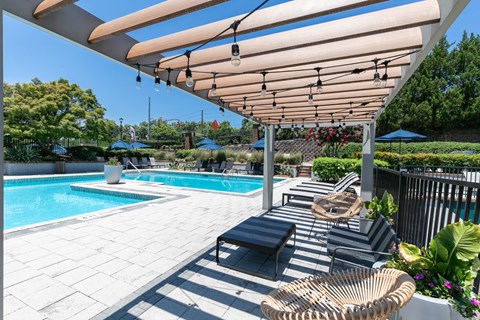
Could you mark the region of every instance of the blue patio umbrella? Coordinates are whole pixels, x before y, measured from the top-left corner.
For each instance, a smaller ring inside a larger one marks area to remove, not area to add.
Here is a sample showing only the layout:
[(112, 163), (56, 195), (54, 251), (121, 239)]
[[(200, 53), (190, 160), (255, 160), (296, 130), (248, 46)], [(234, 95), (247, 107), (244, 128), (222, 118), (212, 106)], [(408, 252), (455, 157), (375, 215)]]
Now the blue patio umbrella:
[(404, 141), (409, 141), (421, 139), (425, 139), (427, 137), (423, 135), (401, 129), (400, 129), (393, 132), (387, 134), (383, 136), (376, 138), (376, 141), (400, 141), (399, 152), (401, 155), (401, 142)]
[(262, 138), (258, 140), (251, 146), (252, 149), (259, 150), (264, 150), (265, 146), (265, 142), (264, 138)]
[(207, 138), (205, 138), (203, 139), (197, 143), (198, 148), (199, 147), (203, 145), (214, 144), (216, 144), (215, 141), (212, 140)]
[(200, 149), (213, 150), (211, 151), (216, 150), (224, 150), (224, 148), (214, 143), (209, 143), (211, 144), (205, 144), (198, 147)]
[(58, 144), (55, 144), (51, 152), (58, 155), (63, 155), (68, 153), (67, 149), (62, 146)]
[(107, 150), (118, 150), (123, 149), (128, 150), (130, 149), (130, 145), (124, 141), (122, 140), (117, 140), (117, 141), (108, 147)]
[(129, 145), (130, 150), (131, 149), (148, 148), (150, 148), (150, 146), (137, 141), (134, 142)]

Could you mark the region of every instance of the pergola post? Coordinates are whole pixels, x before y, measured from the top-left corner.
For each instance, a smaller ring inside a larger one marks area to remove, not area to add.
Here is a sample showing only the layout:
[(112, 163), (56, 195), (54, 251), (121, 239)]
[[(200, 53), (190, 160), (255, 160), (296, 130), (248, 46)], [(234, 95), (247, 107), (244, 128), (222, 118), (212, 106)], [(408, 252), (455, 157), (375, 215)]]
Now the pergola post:
[[(3, 91), (3, 85), (0, 91), (0, 99), (1, 103), (0, 116), (0, 136), (2, 137), (0, 140), (0, 207), (0, 228), (3, 233), (4, 227), (4, 205), (3, 207), (4, 201), (4, 138), (3, 130), (4, 126)], [(3, 289), (4, 279), (4, 257), (4, 238), (2, 235), (0, 242), (0, 293), (2, 297), (4, 293)], [(3, 84), (3, 30), (0, 34), (0, 79)], [(3, 26), (3, 2), (0, 0), (0, 11), (2, 14), (0, 14), (0, 26)], [(3, 302), (0, 305), (0, 315), (3, 315)]]
[(374, 165), (374, 153), (375, 131), (375, 121), (364, 124), (363, 129), (362, 155), (361, 180), (361, 196), (363, 199), (368, 201), (372, 199), (373, 195), (374, 183), (374, 171), (373, 173)]
[(262, 208), (265, 210), (270, 210), (273, 206), (273, 186), (274, 164), (274, 149), (275, 133), (275, 129), (273, 125), (266, 125), (265, 128), (265, 140), (263, 172), (263, 201)]

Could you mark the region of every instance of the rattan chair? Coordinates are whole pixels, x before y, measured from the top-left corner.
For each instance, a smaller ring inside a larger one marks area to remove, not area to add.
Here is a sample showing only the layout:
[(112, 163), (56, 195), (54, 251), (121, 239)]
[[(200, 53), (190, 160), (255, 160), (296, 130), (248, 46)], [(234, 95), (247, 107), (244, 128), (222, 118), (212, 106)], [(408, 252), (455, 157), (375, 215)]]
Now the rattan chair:
[(395, 269), (352, 269), (329, 275), (317, 275), (297, 280), (273, 291), (261, 302), (261, 310), (268, 319), (273, 320), (279, 319), (284, 320), (324, 319), (349, 320), (363, 319), (376, 320), (386, 319), (393, 313), (409, 302), (416, 289), (414, 280), (406, 273)]
[(362, 198), (355, 194), (347, 192), (338, 192), (321, 197), (315, 200), (312, 205), (311, 209), (314, 219), (309, 234), (309, 239), (315, 223), (317, 219), (326, 222), (328, 227), (332, 224), (347, 223), (348, 227), (348, 220), (353, 217), (359, 214), (365, 204)]

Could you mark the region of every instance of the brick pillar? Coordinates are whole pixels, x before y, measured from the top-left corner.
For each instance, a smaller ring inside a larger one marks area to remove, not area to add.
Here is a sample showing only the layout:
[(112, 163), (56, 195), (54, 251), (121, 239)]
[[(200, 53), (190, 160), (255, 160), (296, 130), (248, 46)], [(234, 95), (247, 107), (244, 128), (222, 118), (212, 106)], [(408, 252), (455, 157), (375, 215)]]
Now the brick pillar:
[(184, 142), (184, 148), (185, 150), (189, 150), (194, 148), (192, 137), (192, 133), (190, 132), (188, 132), (183, 134)]
[(252, 143), (256, 142), (259, 138), (259, 124), (253, 124), (252, 130), (252, 134), (251, 141)]

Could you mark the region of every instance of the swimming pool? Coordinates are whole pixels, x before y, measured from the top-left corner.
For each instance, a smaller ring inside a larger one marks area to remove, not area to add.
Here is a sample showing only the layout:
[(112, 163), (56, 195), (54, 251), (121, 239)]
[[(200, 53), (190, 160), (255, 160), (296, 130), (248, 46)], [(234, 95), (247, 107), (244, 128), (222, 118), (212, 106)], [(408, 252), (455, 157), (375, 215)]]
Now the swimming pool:
[(103, 175), (92, 176), (81, 179), (51, 180), (46, 180), (30, 181), (10, 183), (6, 180), (4, 188), (4, 229), (9, 229), (42, 222), (49, 221), (120, 206), (137, 203), (143, 201), (139, 199), (73, 190), (70, 188), (70, 184), (75, 183), (98, 181), (104, 180)]
[[(143, 172), (141, 175), (137, 173), (127, 174), (124, 177), (125, 179), (141, 181), (162, 183), (166, 185), (216, 191), (228, 192), (245, 194), (261, 188), (263, 187), (263, 179), (259, 177), (254, 177), (234, 175), (230, 175), (226, 176), (218, 174), (213, 174), (181, 172), (166, 172)], [(275, 178), (273, 182), (276, 183), (284, 180), (285, 179)]]

